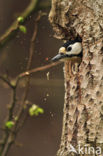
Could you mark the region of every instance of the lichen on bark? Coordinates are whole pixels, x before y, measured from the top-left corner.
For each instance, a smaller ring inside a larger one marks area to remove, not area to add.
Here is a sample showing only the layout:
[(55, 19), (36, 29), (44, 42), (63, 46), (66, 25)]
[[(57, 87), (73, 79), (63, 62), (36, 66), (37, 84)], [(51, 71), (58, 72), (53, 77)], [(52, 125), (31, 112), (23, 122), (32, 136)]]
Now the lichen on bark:
[(60, 156), (67, 156), (69, 152), (70, 144), (74, 145), (75, 147), (79, 144), (83, 145), (88, 144), (96, 147), (98, 144), (102, 146), (103, 140), (103, 1), (101, 0), (52, 0), (52, 5), (51, 10), (49, 15), (49, 19), (52, 25), (55, 32), (55, 37), (63, 40), (74, 39), (78, 34), (82, 39), (83, 52), (83, 56), (81, 64), (76, 68), (76, 64), (72, 65), (72, 69), (74, 74), (70, 77), (69, 66), (70, 62), (66, 62), (64, 65), (65, 90), (64, 112), (63, 123), (63, 127), (61, 141), (61, 145), (57, 155)]

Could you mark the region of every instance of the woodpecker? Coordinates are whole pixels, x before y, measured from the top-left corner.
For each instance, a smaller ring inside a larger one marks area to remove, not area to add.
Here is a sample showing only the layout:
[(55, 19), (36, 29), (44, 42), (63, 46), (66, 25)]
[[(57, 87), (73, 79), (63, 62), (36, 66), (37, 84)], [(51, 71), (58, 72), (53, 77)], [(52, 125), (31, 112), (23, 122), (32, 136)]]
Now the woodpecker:
[(59, 53), (54, 57), (52, 59), (53, 62), (59, 61), (63, 61), (63, 62), (67, 60), (70, 60), (72, 62), (78, 62), (79, 61), (80, 62), (82, 58), (82, 46), (81, 39), (80, 41), (77, 37), (75, 40), (72, 40), (68, 41), (62, 45), (60, 49), (59, 48)]

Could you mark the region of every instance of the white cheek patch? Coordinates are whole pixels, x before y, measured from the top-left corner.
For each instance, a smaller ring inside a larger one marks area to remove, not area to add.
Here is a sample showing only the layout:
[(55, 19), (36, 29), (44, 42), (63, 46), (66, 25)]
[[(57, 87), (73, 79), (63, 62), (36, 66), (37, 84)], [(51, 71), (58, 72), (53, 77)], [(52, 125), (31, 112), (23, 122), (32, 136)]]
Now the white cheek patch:
[(73, 54), (76, 55), (74, 54), (78, 55), (82, 50), (82, 44), (80, 42), (76, 42), (76, 43), (70, 46), (71, 47), (72, 47), (71, 51), (66, 53), (69, 55)]

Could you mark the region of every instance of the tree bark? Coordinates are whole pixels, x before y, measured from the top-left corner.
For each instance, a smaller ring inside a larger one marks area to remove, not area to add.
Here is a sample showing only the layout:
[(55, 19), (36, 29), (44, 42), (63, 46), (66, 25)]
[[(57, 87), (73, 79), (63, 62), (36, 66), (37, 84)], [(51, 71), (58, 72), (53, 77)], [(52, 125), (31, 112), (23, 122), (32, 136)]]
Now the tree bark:
[[(52, 25), (55, 32), (55, 37), (64, 40), (74, 39), (76, 36), (80, 36), (82, 38), (83, 54), (82, 62), (78, 65), (79, 64), (73, 64), (72, 66), (70, 62), (65, 62), (64, 67), (65, 89), (64, 113), (63, 120), (63, 125), (61, 141), (60, 148), (56, 156), (66, 156), (74, 154), (75, 156), (79, 154), (70, 153), (70, 144), (77, 149), (79, 144), (83, 147), (88, 144), (89, 147), (94, 147), (96, 151), (96, 146), (100, 146), (103, 153), (103, 0), (52, 0), (52, 7), (49, 15), (49, 19)], [(69, 66), (71, 65), (73, 75), (70, 75)], [(78, 153), (81, 155), (87, 155), (84, 147), (84, 153)]]

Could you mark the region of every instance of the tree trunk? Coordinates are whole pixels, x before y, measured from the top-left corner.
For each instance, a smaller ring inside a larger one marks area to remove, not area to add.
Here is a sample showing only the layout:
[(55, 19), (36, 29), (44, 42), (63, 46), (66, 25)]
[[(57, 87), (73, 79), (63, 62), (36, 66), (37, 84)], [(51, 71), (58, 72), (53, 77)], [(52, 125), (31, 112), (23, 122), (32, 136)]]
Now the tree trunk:
[[(103, 153), (103, 0), (52, 0), (52, 7), (49, 15), (49, 19), (52, 24), (53, 28), (55, 31), (55, 36), (60, 39), (66, 40), (73, 39), (77, 36), (80, 36), (82, 39), (83, 52), (83, 56), (82, 61), (80, 65), (74, 64), (73, 65), (69, 62), (65, 62), (64, 67), (65, 89), (64, 115), (63, 120), (63, 127), (62, 132), (61, 143), (60, 148), (56, 156), (87, 155), (102, 155), (101, 150)], [(71, 65), (73, 75), (70, 75), (69, 66)], [(72, 148), (73, 146), (76, 150), (74, 153), (69, 151), (74, 149)], [(80, 151), (80, 147), (83, 147), (83, 150)], [(93, 147), (90, 152), (90, 147)]]

